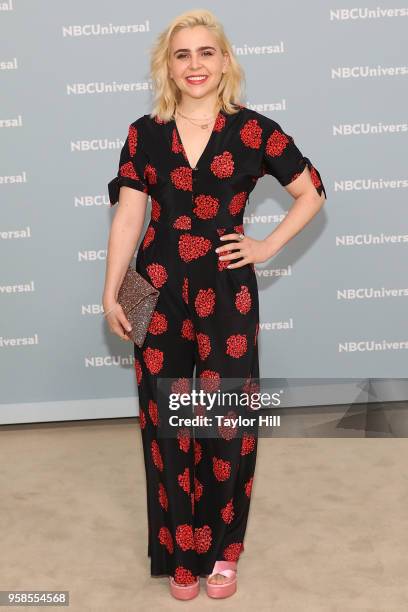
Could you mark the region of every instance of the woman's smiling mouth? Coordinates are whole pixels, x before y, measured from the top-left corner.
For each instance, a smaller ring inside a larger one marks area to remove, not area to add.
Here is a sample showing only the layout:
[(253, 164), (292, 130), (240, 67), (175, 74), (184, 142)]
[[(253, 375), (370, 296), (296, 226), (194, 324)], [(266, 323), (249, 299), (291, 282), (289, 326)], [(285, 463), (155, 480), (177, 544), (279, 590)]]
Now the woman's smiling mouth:
[(208, 75), (198, 75), (194, 76), (190, 76), (186, 77), (186, 81), (190, 84), (195, 85), (200, 84), (206, 81), (208, 77)]

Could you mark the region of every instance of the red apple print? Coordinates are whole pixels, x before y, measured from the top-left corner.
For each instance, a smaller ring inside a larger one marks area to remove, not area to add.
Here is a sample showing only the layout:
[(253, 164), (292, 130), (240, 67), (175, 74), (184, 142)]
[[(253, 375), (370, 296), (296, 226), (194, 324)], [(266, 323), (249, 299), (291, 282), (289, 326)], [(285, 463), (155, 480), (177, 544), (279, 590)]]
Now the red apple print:
[(175, 571), (174, 577), (174, 581), (177, 583), (182, 584), (193, 584), (195, 583), (197, 578), (191, 572), (191, 571), (182, 566), (178, 566)]
[(310, 168), (312, 183), (313, 181), (314, 186), (317, 188), (322, 186), (322, 183), (318, 175), (318, 173), (316, 169), (315, 169), (313, 165), (311, 165), (311, 170)]
[(188, 277), (184, 277), (183, 281), (182, 290), (182, 298), (187, 305), (188, 303)]
[(227, 346), (226, 350), (226, 354), (232, 357), (236, 358), (240, 358), (246, 353), (247, 349), (247, 338), (245, 334), (235, 334), (228, 337), (226, 342)]
[(173, 226), (174, 229), (185, 230), (190, 230), (191, 228), (191, 219), (190, 217), (186, 215), (181, 215), (183, 216), (180, 216), (174, 221)]
[(235, 512), (234, 514), (233, 500), (231, 499), (224, 508), (221, 509), (221, 516), (224, 522), (228, 524), (232, 522)]
[(220, 373), (210, 370), (204, 370), (199, 375), (201, 387), (205, 392), (214, 392), (218, 390), (220, 385)]
[(194, 303), (196, 312), (199, 317), (203, 318), (208, 316), (214, 313), (215, 303), (215, 291), (211, 288), (206, 289), (200, 289), (197, 294)]
[(168, 323), (167, 319), (165, 315), (155, 310), (149, 323), (148, 332), (154, 335), (158, 335), (162, 334), (167, 331)]
[(238, 224), (240, 225), (234, 226), (234, 232), (239, 233), (244, 233), (244, 228), (243, 224)]
[(248, 454), (254, 450), (256, 441), (254, 435), (247, 434), (245, 433), (242, 438), (241, 448), (240, 455), (244, 455)]
[(120, 176), (131, 178), (136, 180), (140, 180), (140, 178), (135, 169), (133, 165), (132, 161), (128, 161), (120, 166), (119, 172)]
[(248, 193), (244, 191), (238, 193), (234, 195), (230, 202), (228, 206), (229, 211), (231, 215), (237, 215), (245, 206), (246, 200), (247, 202)]
[(142, 244), (142, 249), (144, 250), (153, 242), (155, 235), (155, 230), (150, 224), (146, 231)]
[(253, 477), (251, 477), (249, 481), (246, 483), (245, 484), (245, 493), (248, 498), (252, 497), (251, 496), (253, 481)]
[(147, 164), (144, 171), (144, 174), (149, 185), (155, 185), (157, 182), (157, 172), (155, 168), (150, 164)]
[(180, 486), (186, 493), (190, 494), (190, 473), (189, 468), (185, 468), (184, 472), (183, 473), (178, 475), (178, 482)]
[(243, 549), (243, 545), (242, 542), (236, 542), (238, 543), (233, 543), (226, 547), (223, 552), (223, 556), (224, 560), (231, 561), (238, 561), (240, 554)]
[(191, 437), (190, 434), (188, 427), (184, 427), (180, 429), (179, 429), (177, 433), (177, 438), (179, 442), (179, 447), (183, 452), (188, 453), (190, 446)]
[(151, 198), (151, 219), (154, 221), (158, 221), (160, 217), (161, 209), (161, 207), (158, 201), (152, 197)]
[(195, 501), (199, 501), (203, 493), (203, 486), (201, 482), (195, 477), (194, 480), (194, 493)]
[(224, 151), (221, 155), (214, 156), (210, 166), (211, 170), (216, 177), (220, 178), (227, 178), (233, 175), (234, 167), (234, 162), (232, 154), (228, 151)]
[(178, 244), (178, 248), (180, 257), (183, 261), (188, 262), (192, 261), (207, 254), (212, 247), (212, 243), (209, 239), (202, 236), (193, 236), (189, 234), (182, 234), (179, 239)]
[(171, 171), (170, 175), (170, 179), (174, 187), (181, 190), (188, 191), (192, 191), (192, 169), (185, 166), (181, 166)]
[(199, 355), (201, 360), (205, 360), (209, 355), (211, 351), (211, 344), (210, 337), (206, 334), (202, 333), (198, 333), (197, 336), (197, 342)]
[(157, 404), (154, 400), (149, 400), (149, 404), (148, 409), (149, 413), (152, 423), (156, 426), (158, 426), (159, 422), (159, 417)]
[(237, 418), (237, 414), (232, 410), (230, 410), (223, 416), (221, 420), (222, 424), (218, 426), (218, 430), (220, 437), (221, 437), (227, 440), (233, 439), (238, 433), (237, 427), (231, 424), (227, 424), (225, 420)]
[(220, 113), (219, 113), (216, 119), (213, 129), (214, 132), (220, 132), (224, 127), (226, 123), (226, 118)]
[(171, 392), (180, 394), (185, 393), (190, 393), (191, 389), (191, 383), (190, 379), (186, 378), (177, 378), (171, 385)]
[(147, 266), (146, 269), (152, 283), (156, 288), (161, 288), (168, 279), (168, 275), (165, 267), (158, 263), (152, 263)]
[(217, 232), (219, 235), (220, 236), (224, 234), (226, 230), (226, 228), (217, 228)]
[(252, 304), (251, 295), (248, 286), (242, 284), (240, 291), (236, 293), (235, 298), (235, 305), (238, 311), (242, 314), (247, 314), (251, 309), (251, 302)]
[(268, 156), (276, 157), (281, 156), (283, 152), (288, 144), (290, 139), (287, 135), (282, 132), (278, 130), (274, 130), (268, 138), (265, 150)]
[(153, 374), (158, 374), (163, 367), (164, 355), (162, 351), (158, 349), (154, 349), (148, 346), (143, 352), (143, 357), (146, 365), (149, 371)]
[(174, 550), (173, 539), (171, 534), (168, 528), (164, 526), (162, 527), (161, 527), (159, 531), (158, 538), (161, 544), (165, 546), (169, 553), (172, 554)]
[(136, 127), (132, 125), (129, 126), (128, 137), (128, 147), (130, 156), (132, 157), (134, 156), (136, 152), (138, 136), (138, 132)]
[(217, 215), (219, 208), (219, 200), (209, 195), (202, 195), (195, 196), (194, 203), (195, 201), (195, 206), (193, 209), (194, 214), (201, 219), (209, 219), (213, 218)]
[(136, 357), (134, 360), (134, 365), (137, 383), (138, 385), (141, 383), (142, 377), (142, 368), (140, 362)]
[(177, 525), (176, 532), (176, 541), (178, 545), (183, 551), (190, 550), (194, 550), (194, 538), (192, 526), (187, 524)]
[(198, 554), (206, 553), (209, 549), (212, 543), (212, 531), (209, 525), (205, 525), (199, 528), (197, 527), (194, 531), (195, 549)]
[(223, 481), (227, 480), (230, 476), (231, 472), (231, 463), (215, 457), (214, 456), (212, 460), (213, 464), (213, 471), (214, 475), (218, 481)]
[(159, 446), (156, 440), (152, 440), (151, 445), (151, 453), (153, 462), (155, 466), (158, 470), (163, 471), (163, 462), (160, 451)]
[(200, 443), (195, 439), (194, 440), (194, 449), (195, 465), (197, 465), (200, 461), (202, 457), (202, 447)]
[(146, 417), (145, 413), (141, 407), (139, 405), (139, 416), (140, 426), (142, 430), (145, 428), (146, 424)]
[(195, 338), (195, 332), (194, 328), (193, 323), (190, 319), (185, 319), (182, 323), (181, 334), (182, 338), (193, 341)]
[(172, 135), (172, 152), (176, 154), (181, 153), (183, 153), (183, 146), (180, 140), (179, 140), (176, 128), (173, 128)]
[(167, 511), (168, 509), (168, 496), (165, 488), (163, 484), (159, 482), (159, 491), (158, 496), (159, 502), (162, 508)]
[(251, 119), (246, 122), (240, 132), (241, 139), (245, 146), (255, 149), (259, 149), (262, 143), (262, 129), (256, 119)]

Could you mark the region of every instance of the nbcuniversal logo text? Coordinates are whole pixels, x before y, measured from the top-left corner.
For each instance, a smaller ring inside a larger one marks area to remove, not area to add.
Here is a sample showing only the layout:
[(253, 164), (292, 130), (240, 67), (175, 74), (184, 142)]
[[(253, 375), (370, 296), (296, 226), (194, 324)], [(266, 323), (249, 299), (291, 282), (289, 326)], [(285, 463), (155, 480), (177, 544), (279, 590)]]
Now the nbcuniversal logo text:
[(62, 36), (65, 38), (72, 38), (96, 36), (118, 35), (150, 32), (150, 20), (146, 19), (144, 22), (133, 24), (119, 25), (115, 25), (111, 23), (103, 25), (98, 23), (81, 25), (76, 25), (62, 26)]
[(380, 233), (379, 235), (373, 234), (366, 234), (346, 235), (336, 236), (335, 242), (336, 246), (372, 246), (392, 244), (403, 244), (408, 242), (408, 235), (388, 234)]
[(408, 350), (408, 340), (398, 341), (389, 341), (384, 339), (379, 341), (373, 340), (350, 341), (344, 342), (338, 344), (338, 352), (341, 353), (370, 352), (378, 352), (400, 350)]
[(364, 191), (382, 191), (390, 189), (400, 189), (408, 187), (408, 179), (385, 179), (381, 178), (377, 179), (367, 178), (365, 179), (357, 179), (335, 180), (334, 185), (334, 191), (337, 192)]
[(107, 249), (101, 249), (97, 250), (78, 251), (78, 257), (77, 262), (89, 262), (102, 261), (106, 259), (107, 253)]
[(341, 66), (331, 69), (331, 79), (368, 78), (380, 78), (390, 76), (390, 77), (405, 76), (408, 74), (408, 67), (404, 65), (400, 66), (380, 66), (382, 65), (372, 66), (365, 65), (363, 66)]
[(408, 8), (383, 8), (378, 6), (374, 8), (370, 7), (348, 8), (331, 9), (329, 12), (330, 21), (342, 21), (376, 19), (407, 17), (408, 15)]
[(337, 290), (337, 300), (345, 300), (350, 301), (367, 299), (366, 300), (391, 298), (396, 297), (408, 297), (408, 288), (389, 288), (381, 287), (382, 288), (365, 287), (356, 289), (347, 289)]

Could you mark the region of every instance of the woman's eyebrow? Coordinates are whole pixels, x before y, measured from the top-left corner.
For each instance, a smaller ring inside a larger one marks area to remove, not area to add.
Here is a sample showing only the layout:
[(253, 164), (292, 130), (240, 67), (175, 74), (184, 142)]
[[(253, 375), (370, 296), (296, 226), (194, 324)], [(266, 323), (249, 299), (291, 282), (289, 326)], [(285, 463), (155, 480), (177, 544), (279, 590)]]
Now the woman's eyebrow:
[[(215, 51), (216, 50), (214, 47), (210, 46), (202, 46), (197, 48), (198, 52), (199, 51), (207, 49), (211, 49)], [(174, 52), (174, 56), (176, 53), (183, 52), (188, 52), (191, 50), (189, 49), (179, 49)]]

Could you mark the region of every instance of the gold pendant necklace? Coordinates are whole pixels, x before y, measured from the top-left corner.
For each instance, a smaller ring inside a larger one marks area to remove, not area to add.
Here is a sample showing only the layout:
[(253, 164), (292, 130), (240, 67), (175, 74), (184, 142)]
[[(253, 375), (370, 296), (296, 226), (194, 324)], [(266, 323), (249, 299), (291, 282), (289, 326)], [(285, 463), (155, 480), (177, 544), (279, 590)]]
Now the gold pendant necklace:
[[(191, 123), (196, 126), (198, 126), (202, 129), (208, 129), (210, 124), (209, 123), (201, 124), (194, 123), (194, 121), (189, 117), (183, 114), (177, 109), (176, 110), (177, 114), (178, 114), (186, 119)], [(210, 120), (214, 120), (218, 116), (218, 112), (217, 115), (213, 116)]]

